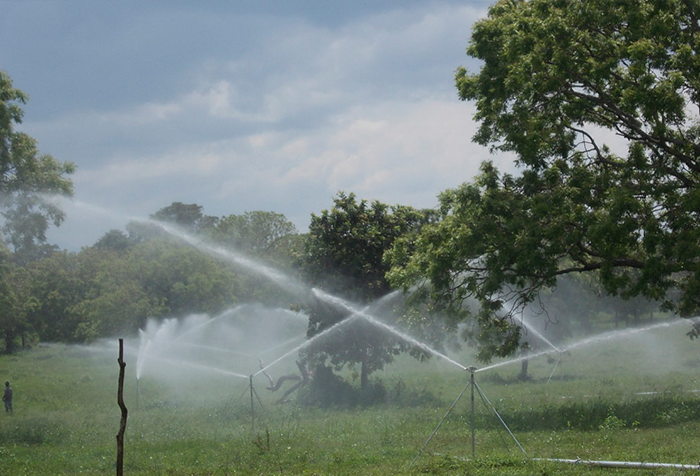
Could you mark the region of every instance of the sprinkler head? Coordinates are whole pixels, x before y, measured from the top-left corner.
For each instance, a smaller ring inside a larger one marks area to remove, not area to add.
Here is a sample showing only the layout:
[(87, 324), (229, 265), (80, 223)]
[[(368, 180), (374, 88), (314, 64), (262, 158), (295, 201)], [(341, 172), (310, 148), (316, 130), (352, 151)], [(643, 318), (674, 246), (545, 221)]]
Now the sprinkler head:
[(471, 366), (465, 369), (465, 370), (473, 374), (477, 369), (475, 366)]

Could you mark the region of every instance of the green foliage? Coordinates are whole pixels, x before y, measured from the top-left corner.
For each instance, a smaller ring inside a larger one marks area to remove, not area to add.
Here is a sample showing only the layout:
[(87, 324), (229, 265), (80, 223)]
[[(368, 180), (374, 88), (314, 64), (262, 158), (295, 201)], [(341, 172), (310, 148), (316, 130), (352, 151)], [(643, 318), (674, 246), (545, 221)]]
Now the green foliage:
[(29, 269), (31, 276), (31, 293), (35, 303), (29, 313), (29, 320), (43, 341), (83, 342), (123, 332), (134, 334), (150, 318), (185, 315), (197, 312), (205, 312), (214, 315), (229, 307), (243, 294), (236, 276), (223, 264), (195, 249), (162, 239), (153, 239), (116, 252), (112, 247), (85, 248), (78, 254), (62, 252), (32, 264)]
[(39, 153), (35, 140), (26, 134), (15, 130), (16, 125), (21, 123), (23, 115), (22, 105), (27, 102), (27, 94), (13, 87), (11, 78), (4, 71), (0, 71), (0, 213), (4, 221), (0, 231), (4, 240), (0, 244), (0, 302), (2, 306), (2, 316), (0, 320), (0, 331), (5, 343), (5, 351), (12, 353), (19, 339), (24, 346), (31, 337), (31, 326), (27, 319), (37, 302), (29, 296), (29, 277), (21, 267), (51, 253), (55, 248), (46, 244), (46, 232), (50, 224), (58, 227), (64, 218), (64, 212), (51, 200), (50, 195), (72, 195), (73, 185), (67, 176), (74, 172), (75, 166), (69, 162), (61, 163), (49, 155)]
[(313, 284), (323, 283), (323, 288), (327, 291), (360, 302), (367, 302), (380, 298), (392, 290), (385, 276), (390, 264), (384, 261), (384, 254), (393, 244), (397, 238), (411, 232), (416, 232), (428, 219), (427, 213), (403, 206), (390, 206), (374, 200), (371, 204), (364, 200), (358, 201), (353, 193), (347, 194), (339, 192), (330, 211), (325, 210), (319, 215), (312, 214), (302, 265), (303, 272)]
[[(500, 2), (491, 9), (490, 16), (475, 25), (468, 53), (486, 62), (480, 73), (472, 76), (459, 69), (456, 82), (462, 98), (476, 100), (481, 127), (475, 141), (515, 153), (526, 170), (513, 195), (531, 202), (524, 208), (549, 231), (534, 236), (544, 241), (559, 232), (570, 237), (544, 253), (549, 266), (553, 257), (564, 255), (581, 271), (597, 270), (607, 292), (663, 298), (672, 287), (681, 291), (677, 302), (666, 302), (682, 313), (695, 313), (698, 245), (697, 234), (698, 161), (697, 118), (689, 112), (699, 104), (696, 29), (697, 2), (650, 1), (634, 4), (599, 1), (577, 2), (540, 0), (532, 2)], [(605, 128), (627, 141), (627, 156), (619, 155), (605, 145)], [(541, 215), (532, 200), (558, 205)]]
[(37, 141), (26, 134), (15, 131), (15, 126), (21, 123), (23, 115), (21, 105), (27, 102), (27, 95), (20, 90), (13, 87), (11, 78), (4, 71), (0, 71), (0, 208), (4, 221), (2, 232), (7, 243), (15, 253), (15, 259), (23, 265), (45, 253), (46, 232), (50, 223), (57, 227), (64, 219), (64, 212), (46, 196), (57, 194), (69, 196), (73, 194), (73, 184), (66, 176), (72, 174), (76, 167), (70, 162), (61, 163), (48, 154), (40, 154), (36, 146)]
[(557, 283), (557, 277), (569, 273), (590, 273), (606, 293), (626, 298), (641, 296), (688, 316), (698, 311), (700, 228), (698, 209), (700, 170), (697, 109), (700, 102), (697, 30), (698, 1), (611, 2), (606, 0), (548, 0), (516, 1), (502, 0), (491, 6), (488, 16), (475, 24), (467, 53), (483, 62), (479, 72), (471, 74), (462, 67), (456, 71), (456, 84), (461, 100), (475, 100), (480, 127), (473, 141), (499, 151), (514, 153), (520, 169), (517, 177), (498, 172), (491, 163), (484, 164), (477, 179), (440, 195), (440, 223), (426, 228), (416, 243), (411, 242), (393, 254), (392, 282), (406, 287), (426, 279), (432, 285), (432, 299), (446, 307), (462, 307), (469, 298), (479, 302), (477, 333), (496, 334), (500, 345), (484, 353), (484, 358), (516, 352), (518, 339), (507, 319)]
[(61, 438), (65, 437), (65, 430), (59, 423), (50, 421), (48, 418), (41, 416), (25, 418), (20, 424), (12, 426), (11, 424), (0, 436), (0, 445), (10, 445), (15, 444), (35, 446), (46, 444), (56, 444)]
[(119, 252), (124, 251), (133, 244), (132, 240), (123, 232), (119, 230), (113, 229), (104, 234), (94, 245), (94, 247), (100, 250), (107, 250), (107, 249)]
[(234, 249), (258, 256), (268, 256), (283, 247), (285, 240), (297, 233), (294, 224), (287, 220), (284, 215), (272, 212), (256, 211), (247, 212), (242, 215), (229, 215), (219, 219), (211, 233), (214, 240), (222, 244), (230, 246)]
[[(319, 215), (312, 215), (301, 263), (302, 271), (312, 285), (319, 286), (325, 291), (360, 304), (368, 304), (384, 296), (392, 290), (385, 277), (390, 265), (384, 261), (384, 254), (400, 236), (416, 232), (428, 220), (429, 214), (407, 207), (398, 206), (392, 207), (376, 201), (357, 200), (355, 195), (339, 192), (330, 211), (325, 210)], [(377, 327), (361, 320), (345, 323), (327, 337), (307, 347), (305, 355), (313, 365), (325, 365), (327, 361), (338, 371), (346, 365), (353, 369), (358, 365), (362, 390), (367, 390), (369, 376), (391, 361), (395, 355), (410, 350), (406, 342), (385, 331), (378, 331)], [(349, 311), (319, 299), (308, 304), (310, 317), (308, 336), (313, 337), (350, 316)]]
[[(700, 420), (700, 403), (696, 399), (684, 398), (678, 395), (669, 395), (659, 394), (659, 395), (612, 403), (606, 399), (595, 399), (584, 402), (542, 405), (537, 408), (517, 408), (512, 409), (502, 408), (499, 412), (508, 423), (510, 428), (515, 431), (526, 431), (533, 428), (544, 430), (614, 431), (622, 429), (647, 428), (660, 428), (686, 421)], [(497, 424), (485, 419), (481, 422), (486, 426)]]
[(215, 225), (218, 220), (217, 218), (203, 215), (202, 210), (202, 206), (195, 204), (184, 204), (181, 202), (173, 202), (172, 204), (159, 210), (150, 216), (153, 220), (162, 221), (174, 224), (190, 232), (203, 231)]
[[(290, 297), (269, 280), (192, 247), (153, 223), (133, 222), (128, 225), (129, 234), (116, 230), (109, 231), (91, 247), (85, 247), (79, 253), (56, 252), (29, 264), (23, 286), (13, 285), (5, 294), (8, 304), (12, 301), (22, 305), (16, 325), (6, 327), (15, 335), (24, 339), (36, 335), (43, 341), (84, 342), (121, 333), (131, 335), (144, 326), (148, 318), (181, 317), (195, 313), (218, 314), (238, 302), (256, 302), (287, 307), (291, 301)], [(293, 226), (282, 215), (254, 211), (244, 216), (248, 227), (249, 253), (271, 253), (273, 261), (290, 264), (296, 236)], [(199, 239), (218, 233), (219, 243), (225, 242), (223, 230), (231, 223), (233, 215), (220, 220), (202, 214), (202, 206), (176, 203), (158, 211), (153, 217), (173, 224)], [(7, 260), (7, 268), (15, 274), (22, 271)]]

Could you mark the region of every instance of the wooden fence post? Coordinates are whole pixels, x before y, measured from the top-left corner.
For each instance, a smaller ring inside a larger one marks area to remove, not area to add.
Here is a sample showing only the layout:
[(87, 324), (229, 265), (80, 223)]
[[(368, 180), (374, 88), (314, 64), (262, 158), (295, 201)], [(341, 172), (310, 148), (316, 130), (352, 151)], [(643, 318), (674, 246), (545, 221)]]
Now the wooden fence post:
[(118, 397), (117, 401), (121, 411), (121, 419), (119, 431), (116, 436), (117, 442), (117, 476), (123, 476), (123, 461), (124, 439), (124, 435), (127, 421), (128, 411), (124, 403), (123, 395), (124, 379), (126, 363), (123, 360), (123, 339), (119, 339), (119, 353), (118, 362), (120, 369), (118, 387)]

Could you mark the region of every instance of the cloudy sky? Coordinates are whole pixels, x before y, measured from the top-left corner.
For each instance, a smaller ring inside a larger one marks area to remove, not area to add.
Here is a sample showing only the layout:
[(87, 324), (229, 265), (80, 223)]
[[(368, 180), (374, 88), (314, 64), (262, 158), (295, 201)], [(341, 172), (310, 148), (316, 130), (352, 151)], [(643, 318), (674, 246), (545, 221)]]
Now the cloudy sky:
[(0, 0), (0, 66), (30, 98), (21, 129), (39, 140), (39, 151), (76, 164), (74, 200), (64, 204), (68, 217), (62, 228), (51, 233), (49, 241), (72, 251), (92, 244), (111, 228), (123, 229), (130, 217), (145, 217), (176, 201), (201, 205), (206, 215), (223, 216), (257, 210), (281, 212), (304, 233), (313, 214), (331, 208), (337, 191), (354, 192), (359, 198), (418, 207), (435, 207), (438, 193), (472, 179), (484, 159), (506, 167), (509, 159), (490, 155), (487, 149), (471, 143), (473, 105), (457, 100), (453, 71), (460, 65), (475, 71), (479, 64), (465, 55), (472, 23), (485, 15), (490, 1), (411, 0), (339, 1), (334, 0), (214, 1)]

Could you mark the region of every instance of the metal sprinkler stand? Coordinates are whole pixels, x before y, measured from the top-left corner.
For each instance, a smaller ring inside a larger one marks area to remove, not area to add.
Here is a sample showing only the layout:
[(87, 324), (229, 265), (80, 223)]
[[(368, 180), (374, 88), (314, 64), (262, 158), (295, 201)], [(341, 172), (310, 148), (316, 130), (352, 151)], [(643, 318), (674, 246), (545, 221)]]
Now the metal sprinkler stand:
[(477, 369), (473, 366), (471, 366), (466, 369), (470, 374), (470, 380), (469, 384), (471, 388), (471, 411), (470, 422), (471, 428), (472, 458), (475, 458), (475, 408), (474, 389), (475, 387), (474, 374)]
[(417, 459), (435, 435), (447, 417), (451, 412), (469, 387), (471, 387), (471, 413), (470, 417), (471, 433), (472, 458), (475, 458), (475, 405), (474, 390), (477, 390), (485, 406), (493, 411), (498, 420), (502, 424), (523, 454), (527, 457), (527, 454), (494, 407), (474, 379), (474, 374), (478, 369), (473, 366), (464, 369), (470, 374), (469, 381), (443, 417), (435, 429), (423, 445), (412, 461), (411, 466)]
[(546, 382), (546, 384), (548, 384), (552, 378), (553, 375), (560, 363), (561, 363), (562, 357), (563, 352), (561, 350), (559, 351), (558, 352), (557, 359), (553, 368)]
[(255, 419), (254, 402), (254, 398), (253, 375), (252, 373), (249, 377), (250, 398), (251, 408), (251, 427), (253, 433), (255, 430)]
[(254, 388), (253, 383), (254, 373), (249, 376), (249, 385), (240, 396), (239, 401), (249, 392), (250, 398), (251, 424), (251, 428), (254, 433), (255, 430), (255, 399), (257, 399), (258, 403), (263, 410), (266, 410), (257, 392)]

